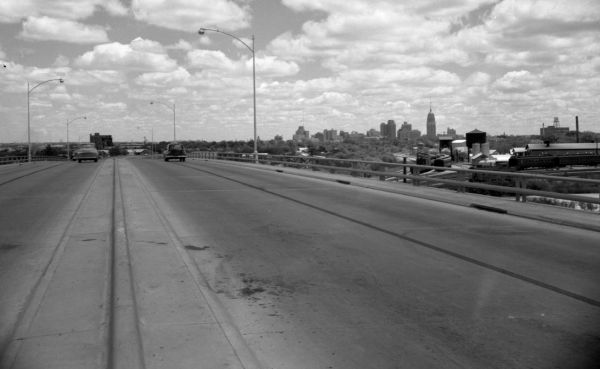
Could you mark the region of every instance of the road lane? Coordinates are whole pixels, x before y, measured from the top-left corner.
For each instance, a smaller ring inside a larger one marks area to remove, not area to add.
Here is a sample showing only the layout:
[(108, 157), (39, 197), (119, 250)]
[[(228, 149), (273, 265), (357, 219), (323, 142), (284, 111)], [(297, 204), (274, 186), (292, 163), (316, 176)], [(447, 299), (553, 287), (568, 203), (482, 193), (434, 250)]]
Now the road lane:
[[(143, 189), (143, 185), (132, 174), (127, 160), (107, 160), (96, 165), (91, 177), (78, 182), (89, 184), (67, 222), (62, 225), (62, 234), (36, 284), (31, 286), (13, 329), (5, 334), (11, 338), (0, 354), (0, 369), (48, 369), (89, 368), (140, 369), (162, 367), (197, 368), (199, 363), (208, 368), (259, 368), (253, 355), (239, 335), (236, 327), (229, 323), (225, 309), (217, 303), (208, 304), (209, 297), (202, 290), (199, 279), (191, 271), (194, 262), (184, 262), (182, 255), (186, 252), (160, 218), (160, 213)], [(67, 171), (78, 171), (73, 165)], [(22, 255), (22, 260), (27, 261), (28, 255)]]
[(0, 353), (4, 349), (11, 334), (32, 290), (44, 272), (79, 202), (92, 181), (99, 165), (83, 165), (79, 166), (74, 163), (39, 162), (31, 165), (11, 166), (0, 167), (0, 210), (0, 300)]
[(423, 243), (471, 257), (524, 276), (598, 300), (598, 234), (501, 215), (339, 185), (201, 162), (184, 165), (141, 160), (132, 162), (153, 189), (154, 197), (189, 247), (198, 265), (238, 322), (240, 329), (265, 364), (279, 368), (312, 367), (375, 368), (400, 367), (584, 367), (596, 361), (593, 353), (598, 351), (598, 307), (515, 277), (424, 247)]
[[(472, 209), (402, 196), (401, 206), (380, 206), (384, 203), (399, 199), (398, 195), (372, 191), (377, 196), (371, 196), (369, 191), (350, 189), (346, 191), (312, 189), (305, 191), (296, 183), (290, 187), (285, 187), (284, 181), (289, 181), (289, 176), (273, 177), (273, 173), (255, 172), (257, 180), (237, 172), (231, 166), (219, 169), (216, 174), (259, 188), (268, 193), (273, 193), (319, 210), (389, 233), (397, 237), (419, 243), (423, 246), (459, 254), (458, 258), (473, 259), (497, 268), (506, 268), (524, 278), (533, 278), (545, 284), (554, 286), (594, 300), (597, 305), (600, 300), (600, 290), (595, 282), (600, 261), (596, 244), (587, 242), (578, 242), (582, 231), (569, 227), (550, 227), (557, 231), (548, 236), (539, 234), (539, 226), (548, 227), (546, 223), (526, 220), (508, 215), (473, 211)], [(443, 242), (435, 239), (444, 234), (449, 235)], [(545, 264), (541, 267), (532, 269), (532, 264)], [(475, 213), (477, 222), (470, 221)], [(354, 193), (348, 196), (347, 191)]]

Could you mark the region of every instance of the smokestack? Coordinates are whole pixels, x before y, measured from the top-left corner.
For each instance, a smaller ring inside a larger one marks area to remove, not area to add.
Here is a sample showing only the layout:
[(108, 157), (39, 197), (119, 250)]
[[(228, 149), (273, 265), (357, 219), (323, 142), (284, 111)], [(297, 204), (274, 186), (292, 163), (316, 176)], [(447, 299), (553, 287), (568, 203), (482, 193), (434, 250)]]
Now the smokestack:
[(575, 117), (576, 123), (576, 141), (577, 143), (581, 142), (579, 140), (579, 125), (578, 116)]

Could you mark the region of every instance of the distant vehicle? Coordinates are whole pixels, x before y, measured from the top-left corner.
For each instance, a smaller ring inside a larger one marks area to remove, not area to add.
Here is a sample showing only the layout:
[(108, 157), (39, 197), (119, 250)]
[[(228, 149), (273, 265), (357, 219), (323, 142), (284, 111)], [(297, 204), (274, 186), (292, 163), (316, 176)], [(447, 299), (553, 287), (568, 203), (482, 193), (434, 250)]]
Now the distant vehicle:
[(85, 160), (92, 160), (97, 163), (99, 157), (99, 153), (95, 146), (95, 144), (91, 143), (85, 143), (80, 145), (80, 147), (74, 152), (73, 156), (73, 160), (77, 160), (80, 163)]
[(177, 159), (182, 162), (184, 162), (187, 156), (184, 148), (183, 145), (177, 142), (172, 142), (167, 145), (167, 146), (163, 153), (164, 161), (168, 161), (172, 159)]

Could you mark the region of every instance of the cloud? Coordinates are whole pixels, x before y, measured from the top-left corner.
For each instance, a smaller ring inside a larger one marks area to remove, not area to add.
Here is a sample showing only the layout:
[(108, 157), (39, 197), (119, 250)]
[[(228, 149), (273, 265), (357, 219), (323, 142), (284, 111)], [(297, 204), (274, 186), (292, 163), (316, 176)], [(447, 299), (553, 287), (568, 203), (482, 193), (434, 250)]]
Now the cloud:
[(149, 86), (159, 87), (172, 86), (177, 86), (186, 84), (191, 77), (188, 71), (183, 68), (179, 67), (175, 71), (167, 72), (161, 72), (145, 73), (139, 76), (135, 80), (135, 82), (140, 85)]
[(172, 50), (181, 50), (188, 51), (193, 49), (194, 47), (191, 43), (185, 40), (181, 39), (176, 43), (168, 46), (165, 48)]
[(153, 41), (136, 38), (129, 44), (122, 44), (117, 42), (98, 45), (94, 47), (93, 51), (86, 52), (75, 60), (75, 65), (81, 67), (97, 69), (106, 69), (125, 68), (126, 70), (148, 72), (148, 71), (163, 72), (171, 71), (177, 68), (177, 62), (169, 57), (164, 51), (161, 45)]
[(284, 33), (272, 41), (267, 48), (270, 53), (300, 62), (314, 60), (321, 60), (323, 65), (332, 70), (337, 71), (359, 67), (367, 67), (376, 68), (378, 63), (385, 63), (393, 59), (396, 65), (401, 62), (408, 66), (422, 65), (424, 61), (430, 63), (446, 63), (450, 62), (465, 65), (469, 64), (468, 55), (459, 50), (455, 40), (448, 38), (449, 20), (430, 19), (416, 13), (403, 2), (385, 1), (376, 1), (373, 5), (369, 2), (353, 0), (347, 1), (327, 1), (287, 0), (285, 4), (296, 9), (322, 10), (328, 15), (321, 20), (311, 20), (304, 23), (300, 34)]
[[(288, 62), (280, 60), (277, 57), (271, 56), (256, 57), (256, 71), (259, 77), (277, 77), (292, 76), (297, 74), (300, 68), (295, 62)], [(249, 60), (246, 64), (250, 64), (251, 60)]]
[(80, 70), (74, 70), (69, 73), (66, 82), (68, 86), (91, 86), (98, 87), (102, 85), (116, 86), (128, 83), (125, 73), (115, 70), (100, 70), (92, 69), (88, 70), (82, 69)]
[(67, 67), (43, 68), (34, 67), (32, 68), (27, 68), (21, 71), (26, 80), (31, 81), (42, 81), (52, 79), (63, 78), (71, 72), (71, 68)]
[(444, 70), (440, 70), (424, 67), (418, 67), (407, 69), (399, 69), (351, 70), (341, 73), (341, 78), (353, 81), (357, 84), (372, 86), (379, 86), (383, 87), (395, 83), (407, 83), (420, 86), (456, 86), (460, 84), (460, 78), (455, 74)]
[(502, 92), (524, 92), (529, 91), (533, 89), (541, 87), (541, 81), (539, 77), (526, 70), (521, 70), (519, 71), (512, 71), (507, 73), (493, 83), (493, 87)]
[(458, 20), (452, 22), (450, 26), (450, 33), (458, 32), (460, 30), (464, 28), (469, 28), (477, 26), (484, 24), (489, 19), (492, 12), (495, 6), (503, 0), (500, 0), (495, 2), (489, 3), (484, 3), (480, 5), (475, 9), (467, 12), (467, 13), (460, 16)]
[(133, 50), (139, 52), (144, 53), (165, 54), (165, 48), (159, 42), (151, 40), (140, 38), (142, 37), (138, 37), (131, 41), (130, 45)]
[(187, 60), (190, 67), (204, 69), (221, 70), (231, 72), (238, 71), (243, 67), (243, 63), (237, 63), (230, 59), (221, 51), (217, 51), (200, 49), (201, 50), (193, 50), (187, 53)]
[(20, 37), (27, 40), (48, 40), (59, 41), (82, 44), (107, 42), (108, 38), (105, 27), (87, 25), (69, 20), (59, 19), (43, 16), (41, 17), (28, 17), (23, 23), (23, 28)]
[(345, 93), (333, 92), (325, 92), (315, 98), (305, 100), (304, 103), (310, 106), (316, 105), (337, 106), (345, 106), (358, 105), (357, 101), (351, 94)]
[(123, 6), (119, 0), (54, 0), (50, 1), (46, 0), (2, 0), (0, 3), (0, 23), (19, 23), (24, 18), (46, 16), (53, 18), (57, 18), (74, 20), (87, 18), (93, 15), (97, 8), (102, 8), (112, 15), (120, 16), (126, 15), (128, 12), (127, 8)]
[(477, 71), (468, 76), (469, 77), (465, 79), (464, 84), (468, 86), (481, 86), (489, 84), (491, 80), (491, 76), (487, 73)]
[(53, 66), (58, 67), (68, 67), (70, 63), (70, 62), (69, 58), (63, 55), (58, 55), (53, 64)]
[(208, 1), (186, 0), (132, 0), (132, 10), (136, 19), (154, 25), (170, 29), (195, 33), (200, 27), (209, 26), (218, 26), (224, 29), (231, 30), (235, 30), (244, 28), (250, 26), (250, 14), (248, 8), (240, 6), (236, 2), (228, 0), (214, 0)]
[[(188, 63), (191, 68), (195, 68), (212, 71), (213, 78), (226, 78), (235, 77), (248, 78), (252, 76), (252, 60), (251, 56), (245, 56), (238, 60), (231, 59), (221, 51), (199, 49), (188, 52), (187, 57)], [(289, 77), (297, 74), (300, 68), (295, 62), (291, 62), (280, 60), (277, 57), (266, 55), (264, 56), (256, 56), (256, 75), (257, 79)]]

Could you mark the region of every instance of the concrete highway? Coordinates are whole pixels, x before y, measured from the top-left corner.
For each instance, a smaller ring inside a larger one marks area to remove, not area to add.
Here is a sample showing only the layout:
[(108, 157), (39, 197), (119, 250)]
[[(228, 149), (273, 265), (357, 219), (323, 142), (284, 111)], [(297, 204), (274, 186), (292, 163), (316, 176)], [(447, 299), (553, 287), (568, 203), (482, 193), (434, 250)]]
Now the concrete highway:
[(561, 368), (596, 368), (600, 359), (600, 233), (593, 231), (348, 185), (232, 163), (198, 160), (179, 163), (133, 157), (103, 160), (97, 163), (38, 163), (0, 168), (0, 369), (69, 368)]

